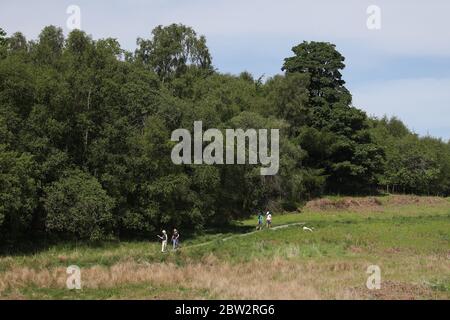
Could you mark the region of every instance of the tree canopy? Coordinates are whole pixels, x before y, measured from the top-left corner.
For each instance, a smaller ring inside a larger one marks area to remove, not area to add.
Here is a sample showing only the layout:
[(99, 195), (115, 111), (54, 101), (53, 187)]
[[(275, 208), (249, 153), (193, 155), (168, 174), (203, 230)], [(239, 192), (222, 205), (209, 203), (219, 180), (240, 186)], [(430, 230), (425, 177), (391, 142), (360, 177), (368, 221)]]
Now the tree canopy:
[[(282, 74), (263, 81), (246, 72), (237, 75), (223, 74), (214, 69), (205, 38), (188, 26), (173, 24), (155, 28), (150, 39), (138, 39), (138, 48), (134, 53), (123, 50), (117, 40), (110, 38), (95, 40), (83, 31), (74, 30), (65, 38), (60, 27), (46, 26), (35, 41), (28, 41), (19, 31), (9, 36), (0, 28), (0, 241), (11, 245), (24, 238), (42, 237), (97, 240), (115, 237), (150, 236), (161, 227), (197, 231), (252, 214), (261, 209), (294, 210), (310, 198), (325, 194), (368, 194), (382, 191), (450, 195), (450, 144), (431, 137), (420, 137), (413, 133), (397, 118), (373, 119), (352, 105), (352, 99), (343, 79), (344, 58), (332, 43), (304, 42), (293, 48), (294, 55), (285, 59)], [(278, 175), (261, 177), (258, 165), (174, 165), (170, 157), (172, 147), (171, 132), (179, 128), (191, 129), (196, 120), (202, 120), (205, 128), (280, 129), (280, 169)]]

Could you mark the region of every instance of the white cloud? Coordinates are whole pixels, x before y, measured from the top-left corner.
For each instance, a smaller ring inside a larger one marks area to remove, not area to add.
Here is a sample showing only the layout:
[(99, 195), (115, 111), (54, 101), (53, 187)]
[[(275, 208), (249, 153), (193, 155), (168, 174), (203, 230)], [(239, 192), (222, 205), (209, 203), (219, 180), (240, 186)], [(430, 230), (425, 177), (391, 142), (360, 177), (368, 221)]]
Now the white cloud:
[[(20, 30), (36, 35), (37, 31), (45, 25), (52, 23), (63, 26), (67, 18), (65, 8), (73, 2), (81, 7), (84, 27), (90, 33), (96, 37), (117, 36), (123, 43), (134, 44), (137, 35), (149, 35), (152, 28), (159, 24), (178, 22), (193, 26), (197, 30), (208, 37), (233, 36), (241, 38), (259, 36), (263, 36), (267, 39), (273, 39), (280, 36), (300, 39), (334, 41), (355, 40), (370, 46), (374, 51), (398, 54), (415, 55), (424, 54), (431, 55), (450, 55), (450, 0), (436, 0), (429, 2), (418, 0), (318, 0), (314, 1), (300, 0), (218, 0), (166, 1), (162, 0), (144, 1), (140, 0), (116, 1), (99, 0), (94, 2), (85, 0), (69, 1), (46, 0), (35, 3), (21, 0), (3, 1), (0, 5), (0, 21), (9, 31)], [(366, 26), (367, 15), (366, 8), (374, 3), (381, 8), (382, 25), (380, 31), (368, 30)]]
[[(181, 21), (194, 26), (199, 30), (212, 36), (222, 35), (242, 37), (247, 36), (264, 35), (268, 38), (279, 36), (288, 36), (324, 40), (357, 40), (370, 46), (375, 50), (389, 53), (415, 55), (422, 54), (450, 55), (450, 1), (444, 0), (435, 0), (431, 2), (407, 0), (344, 0), (340, 1), (332, 0), (319, 0), (315, 1), (295, 0), (274, 1), (270, 0), (254, 0), (250, 1), (234, 0), (220, 0), (216, 1), (199, 0), (180, 3), (160, 17), (161, 23), (169, 23), (173, 21)], [(365, 10), (374, 3), (381, 8), (381, 31), (367, 30), (366, 21), (368, 16)]]

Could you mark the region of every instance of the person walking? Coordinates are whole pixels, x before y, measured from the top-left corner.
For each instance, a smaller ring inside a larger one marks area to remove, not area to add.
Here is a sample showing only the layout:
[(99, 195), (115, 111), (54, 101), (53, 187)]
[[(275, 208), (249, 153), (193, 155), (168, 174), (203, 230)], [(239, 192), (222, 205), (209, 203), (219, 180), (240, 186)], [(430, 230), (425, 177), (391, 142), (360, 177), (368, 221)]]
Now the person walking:
[(176, 250), (179, 246), (179, 236), (180, 236), (177, 230), (178, 229), (174, 229), (173, 231), (172, 238), (173, 250)]
[(268, 210), (266, 214), (266, 218), (267, 228), (271, 229), (269, 228), (271, 228), (272, 220), (272, 216), (270, 212)]
[(168, 237), (166, 231), (164, 230), (162, 230), (162, 234), (161, 236), (159, 235), (157, 236), (161, 239), (162, 243), (162, 247), (161, 251), (163, 254), (166, 250)]
[(263, 213), (261, 212), (259, 212), (257, 219), (258, 219), (257, 230), (261, 230), (263, 226)]

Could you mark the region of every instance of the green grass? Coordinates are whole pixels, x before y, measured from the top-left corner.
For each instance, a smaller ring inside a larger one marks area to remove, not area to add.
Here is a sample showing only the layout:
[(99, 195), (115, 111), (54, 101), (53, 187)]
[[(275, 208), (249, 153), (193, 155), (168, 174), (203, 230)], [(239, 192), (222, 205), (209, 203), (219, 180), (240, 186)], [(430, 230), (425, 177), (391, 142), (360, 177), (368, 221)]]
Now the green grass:
[[(206, 261), (213, 255), (215, 265), (228, 264), (237, 266), (280, 259), (295, 266), (316, 265), (318, 270), (327, 270), (328, 266), (353, 265), (379, 264), (382, 268), (384, 277), (389, 281), (406, 286), (420, 286), (426, 288), (418, 293), (411, 289), (411, 294), (415, 298), (422, 298), (422, 291), (426, 298), (432, 293), (434, 298), (450, 298), (450, 203), (434, 205), (421, 204), (389, 205), (389, 199), (383, 198), (381, 209), (347, 210), (330, 210), (319, 212), (305, 211), (301, 213), (273, 214), (273, 226), (303, 222), (309, 227), (314, 227), (314, 232), (304, 232), (301, 225), (272, 230), (264, 230), (244, 236), (230, 232), (199, 236), (183, 243), (183, 248), (177, 252), (161, 254), (159, 244), (155, 242), (124, 242), (106, 243), (99, 247), (64, 245), (56, 245), (33, 255), (4, 256), (0, 258), (0, 281), (7, 282), (5, 273), (28, 268), (37, 272), (62, 268), (75, 264), (84, 269), (99, 267), (108, 268), (122, 263), (175, 265), (179, 268), (186, 268), (196, 262)], [(105, 299), (128, 298), (138, 299), (169, 298), (223, 298), (214, 287), (199, 288), (195, 286), (155, 283), (149, 282), (124, 284), (113, 287), (85, 288), (80, 291), (71, 291), (56, 285), (49, 285), (44, 288), (32, 283), (6, 286), (0, 297), (8, 298), (21, 297), (33, 299)], [(350, 274), (346, 284), (361, 289), (365, 274)], [(246, 220), (237, 222), (235, 226), (254, 231), (256, 216)], [(318, 289), (325, 297), (332, 296), (337, 288), (331, 286)], [(324, 271), (323, 277), (336, 277)]]

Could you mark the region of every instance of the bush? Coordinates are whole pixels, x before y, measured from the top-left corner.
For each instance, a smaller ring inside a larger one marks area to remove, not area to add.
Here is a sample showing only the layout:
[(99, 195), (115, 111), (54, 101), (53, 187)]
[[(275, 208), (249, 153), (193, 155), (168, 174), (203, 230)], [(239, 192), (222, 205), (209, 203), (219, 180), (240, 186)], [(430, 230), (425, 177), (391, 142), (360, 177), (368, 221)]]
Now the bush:
[(28, 230), (29, 230), (33, 216), (33, 213), (37, 205), (37, 183), (34, 177), (36, 163), (31, 155), (26, 153), (21, 154), (17, 152), (7, 150), (5, 145), (0, 144), (0, 240), (8, 235), (11, 239), (17, 238)]
[(70, 170), (64, 174), (62, 178), (45, 189), (46, 196), (44, 200), (45, 208), (48, 214), (45, 227), (49, 230), (72, 238), (94, 240), (99, 240), (107, 238), (111, 233), (113, 222), (113, 218), (111, 211), (114, 205), (113, 199), (108, 196), (96, 178), (80, 170)]

